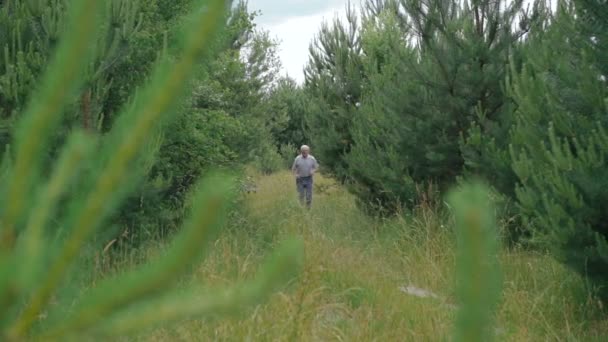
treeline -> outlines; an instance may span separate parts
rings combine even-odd
[[[310,48],[310,58],[305,70],[305,84],[292,95],[302,98],[303,107],[293,106],[293,126],[300,126],[323,166],[351,188],[366,208],[387,213],[414,207],[421,199],[422,189],[436,189],[437,197],[463,179],[482,178],[494,188],[497,202],[502,203],[507,238],[532,247],[550,250],[559,260],[602,283],[608,279],[608,61],[608,5],[603,0],[572,0],[525,2],[521,0],[368,0],[363,2],[359,11],[348,5],[346,18],[324,24]]]
[[[172,112],[173,119],[167,122],[132,172],[145,178],[108,224],[106,240],[119,234],[135,244],[151,237],[161,237],[178,226],[187,210],[188,194],[198,179],[211,169],[238,169],[252,162],[267,171],[275,169],[283,164],[272,134],[287,123],[284,111],[270,95],[278,85],[290,82],[279,77],[280,63],[276,54],[277,44],[266,32],[257,28],[254,21],[258,14],[249,10],[245,1],[232,3],[227,24],[209,47],[207,57],[199,61],[189,93]],[[84,84],[72,98],[59,130],[54,132],[53,143],[47,148],[46,171],[56,162],[58,150],[72,131],[81,129],[98,138],[100,145],[112,143],[107,135],[117,121],[118,111],[137,97],[139,89],[148,81],[153,68],[161,58],[176,58],[174,46],[187,11],[193,4],[192,0],[113,0],[105,2],[103,35],[97,42],[87,42],[94,50],[95,58],[83,76]],[[60,0],[28,1],[0,1],[0,46],[2,50],[0,61],[0,147],[5,154],[5,162],[14,159],[12,147],[14,125],[38,85],[65,25],[67,9],[71,2]]]

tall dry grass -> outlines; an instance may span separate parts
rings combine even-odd
[[[189,320],[171,328],[160,327],[138,338],[144,341],[176,340],[265,341],[437,341],[451,340],[458,304],[455,291],[455,270],[456,254],[455,241],[448,216],[437,214],[432,205],[423,205],[410,216],[381,221],[370,218],[358,210],[353,197],[329,179],[317,177],[312,211],[308,212],[298,206],[292,176],[285,172],[271,176],[257,177],[258,193],[246,195],[245,208],[228,232],[217,241],[213,252],[188,282],[226,286],[253,276],[262,255],[287,236],[298,235],[303,239],[306,253],[304,270],[297,282],[275,295],[266,303],[242,312],[228,320]],[[608,339],[608,326],[600,303],[593,299],[584,280],[545,255],[515,249],[502,251],[499,256],[503,277],[502,294],[493,331],[497,341],[603,341]],[[405,292],[414,288],[428,291],[429,297],[420,297]]]

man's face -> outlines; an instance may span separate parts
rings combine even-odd
[[[309,153],[309,150],[307,149],[302,149],[301,152],[303,157],[307,157]]]

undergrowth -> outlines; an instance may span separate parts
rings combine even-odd
[[[313,208],[309,213],[298,206],[290,175],[285,172],[273,175],[256,177],[258,192],[245,195],[245,205],[232,220],[227,231],[215,244],[215,250],[186,283],[204,283],[227,286],[251,277],[262,256],[286,236],[299,235],[304,242],[305,260],[303,271],[297,282],[275,295],[266,303],[241,312],[239,316],[226,320],[189,320],[172,327],[162,327],[140,336],[138,340],[230,340],[316,341],[337,340],[358,341],[427,340],[431,341],[452,340],[454,336],[462,336],[461,340],[537,341],[542,340],[569,340],[602,341],[608,337],[608,326],[602,304],[596,299],[586,281],[546,255],[513,248],[501,247],[496,260],[498,267],[481,272],[499,272],[501,288],[493,295],[496,301],[495,311],[487,302],[479,302],[483,321],[479,327],[486,337],[468,339],[454,330],[461,323],[456,317],[470,314],[458,310],[471,304],[462,293],[476,280],[457,279],[457,273],[473,277],[473,273],[458,271],[457,236],[452,215],[432,213],[438,208],[420,207],[410,216],[380,221],[367,216],[359,210],[353,197],[331,180],[319,177],[316,182]],[[142,257],[157,250],[159,245],[139,250]],[[420,297],[412,292],[413,288],[425,291]],[[464,281],[464,288],[454,286]]]

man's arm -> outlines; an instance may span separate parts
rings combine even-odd
[[[318,171],[319,165],[316,159],[316,158],[313,157],[313,161],[314,161],[312,170],[312,174],[316,173]]]

